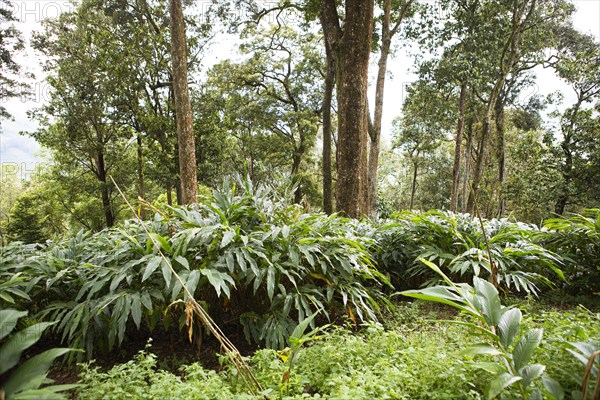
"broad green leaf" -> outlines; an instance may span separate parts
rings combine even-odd
[[[226,246],[232,242],[235,237],[236,233],[236,232],[232,230],[229,230],[224,232],[221,243],[221,249],[225,248]]]
[[[141,321],[142,313],[142,306],[140,297],[139,293],[134,293],[131,297],[131,314],[134,322],[137,328],[139,329]]]
[[[491,345],[487,344],[477,344],[479,345],[470,346],[459,353],[465,355],[487,355],[496,356],[502,354],[497,348]]]
[[[542,375],[542,383],[544,388],[554,399],[559,400],[563,400],[565,395],[564,390],[561,385],[557,381],[546,375]]]
[[[190,268],[190,266],[188,260],[184,257],[177,255],[179,256],[175,256],[174,259],[187,270],[191,269]]]
[[[68,348],[54,348],[32,357],[20,366],[17,370],[13,372],[4,386],[6,397],[10,399],[11,394],[30,389],[36,389],[42,384],[46,377],[48,370],[55,359],[73,350]]]
[[[308,326],[314,319],[318,314],[320,312],[318,311],[310,315],[298,324],[293,331],[290,337],[290,338],[294,338],[299,340],[304,334]]]
[[[78,388],[81,385],[77,384],[66,384],[64,385],[57,385],[47,386],[41,389],[32,389],[23,391],[12,395],[10,400],[65,400],[69,398],[68,394],[58,393],[61,392],[66,391]]]
[[[146,280],[160,265],[162,260],[163,259],[159,256],[155,256],[157,257],[152,258],[146,267],[143,274],[142,278],[142,282]]]
[[[489,387],[488,394],[488,399],[493,399],[497,396],[506,388],[522,379],[520,376],[514,376],[508,373],[502,373],[492,380]]]
[[[171,283],[172,275],[172,271],[167,261],[163,260],[162,259],[161,267],[163,278],[164,278],[166,287],[169,287]]]
[[[2,374],[16,365],[19,361],[22,352],[30,347],[40,339],[44,330],[55,323],[43,322],[28,327],[12,335],[0,348],[0,374]]]
[[[19,311],[12,309],[8,309],[4,310],[0,310],[0,340],[10,334],[16,325],[18,319],[27,315],[27,311]]]
[[[271,300],[272,301],[274,293],[275,285],[275,280],[276,274],[275,267],[271,266],[267,268],[267,278],[266,282],[267,286],[267,293],[270,301]]]
[[[472,315],[476,311],[464,305],[462,298],[449,290],[449,288],[442,286],[433,287],[415,290],[409,290],[400,292],[399,294],[406,296],[429,301],[432,301],[444,304],[449,305],[460,310],[462,310]]]
[[[522,315],[521,311],[518,309],[511,309],[503,313],[498,324],[498,331],[500,339],[501,344],[504,349],[508,349],[512,344],[519,331]]]
[[[171,246],[166,238],[156,233],[150,233],[150,235],[160,246],[160,247],[168,253],[172,253],[172,248]]]
[[[216,270],[210,269],[205,268],[200,270],[202,275],[206,276],[209,282],[213,287],[217,293],[217,296],[220,297],[221,289],[229,299],[230,296],[230,291],[229,284],[235,288],[235,283],[233,279],[228,274],[220,272]]]
[[[515,346],[513,353],[513,360],[516,370],[519,370],[525,366],[529,361],[533,355],[535,351],[541,342],[543,334],[543,329],[532,329],[523,335],[519,340]]]
[[[490,326],[497,326],[502,315],[502,307],[497,290],[491,283],[474,276],[473,281],[476,295],[475,298],[475,303],[478,307],[484,316],[487,324]]]
[[[491,374],[495,375],[505,371],[505,370],[504,366],[496,362],[477,362],[472,364],[475,368],[481,369]]]
[[[527,387],[535,380],[539,378],[543,374],[545,370],[545,366],[540,364],[530,364],[525,366],[519,370],[519,375],[523,378],[522,382],[523,386]]]

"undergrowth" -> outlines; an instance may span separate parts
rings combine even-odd
[[[462,351],[478,339],[466,329],[458,325],[444,323],[436,319],[449,315],[446,310],[432,308],[420,302],[400,304],[385,326],[378,323],[363,324],[358,333],[346,327],[331,327],[317,339],[300,349],[298,359],[286,377],[286,350],[262,349],[247,359],[252,369],[265,391],[258,397],[248,396],[236,374],[236,370],[225,362],[218,372],[203,369],[199,364],[193,364],[173,373],[156,369],[156,358],[150,353],[151,348],[141,353],[131,362],[116,366],[105,373],[88,366],[84,367],[81,376],[83,386],[78,392],[77,398],[89,400],[109,398],[132,398],[225,399],[238,398],[299,399],[304,398],[361,399],[484,399],[491,377],[479,367],[481,358],[465,356]],[[567,393],[577,398],[584,367],[568,353],[564,345],[567,341],[586,341],[600,336],[600,316],[583,308],[571,311],[550,311],[535,315],[527,313],[527,306],[523,303],[524,323],[530,328],[543,328],[546,334],[534,361],[546,364],[549,373],[559,381]]]

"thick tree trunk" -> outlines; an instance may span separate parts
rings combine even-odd
[[[186,41],[184,20],[181,0],[170,0],[171,34],[171,48],[173,67],[173,87],[178,143],[178,148],[181,189],[181,200],[183,204],[194,204],[197,200],[197,182],[195,148],[195,141],[193,132],[191,107],[189,97]]]
[[[346,0],[346,13],[339,60],[340,69],[339,104],[338,118],[339,122],[338,135],[338,151],[336,199],[336,209],[349,217],[360,217],[368,214],[367,152],[368,130],[367,88],[368,78],[368,70],[373,24],[374,0]]]
[[[466,100],[467,90],[466,83],[461,84],[459,103],[459,117],[455,140],[455,149],[453,169],[453,177],[450,204],[450,211],[456,212],[458,208],[460,185],[460,172],[461,166],[462,144],[464,133]]]
[[[137,178],[138,182],[137,187],[138,185],[138,198],[145,198],[145,187],[144,183],[143,162],[143,157],[142,136],[140,132],[138,132],[136,137],[137,141],[137,172],[138,176]],[[145,219],[145,210],[142,206],[140,208],[139,214],[141,219]]]
[[[504,99],[500,97],[496,100],[495,111],[495,123],[498,143],[497,144],[498,177],[499,181],[498,186],[499,193],[498,198],[499,201],[498,218],[501,218],[505,210],[505,200],[503,194],[503,189],[505,177],[505,145],[504,104]]]
[[[332,179],[331,152],[332,146],[332,119],[331,114],[333,94],[335,79],[335,61],[333,57],[333,53],[326,41],[326,55],[327,71],[325,81],[325,90],[323,104],[323,138],[322,161],[323,189],[323,209],[326,214],[330,214],[333,212]]]

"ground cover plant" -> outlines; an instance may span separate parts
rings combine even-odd
[[[451,318],[465,323],[469,321],[444,308],[437,308],[418,302],[399,304],[394,312],[389,314],[385,325],[374,323],[365,324],[357,331],[344,327],[332,327],[318,333],[318,337],[300,348],[293,368],[289,372],[286,358],[290,349],[277,350],[261,349],[247,359],[252,369],[265,391],[258,397],[247,393],[234,368],[225,362],[218,371],[208,370],[196,363],[172,372],[157,369],[157,361],[150,346],[130,362],[116,366],[107,372],[86,363],[81,372],[81,386],[76,394],[78,398],[92,400],[123,396],[125,392],[135,393],[136,398],[160,398],[162,394],[175,393],[182,399],[268,398],[273,399],[287,398],[378,399],[490,399],[488,388],[493,379],[482,365],[491,368],[493,359],[491,355],[466,354],[464,349],[475,342],[471,331],[458,324],[449,324],[438,319]],[[541,315],[528,313],[529,306],[522,302],[524,330],[544,329],[544,336],[539,348],[531,357],[532,364],[545,364],[547,375],[555,377],[567,398],[581,398],[581,382],[585,368],[576,358],[570,355],[564,343],[575,340],[589,340],[600,335],[600,316],[585,309],[549,311]],[[501,394],[507,398],[518,396],[518,392],[511,391]],[[573,320],[579,321],[575,327]]]

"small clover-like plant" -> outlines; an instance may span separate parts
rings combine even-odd
[[[519,309],[502,306],[497,289],[489,282],[474,276],[472,286],[466,283],[455,284],[434,264],[426,260],[420,260],[441,276],[447,284],[421,289],[404,291],[399,294],[415,298],[445,304],[460,310],[473,318],[474,322],[451,321],[470,327],[487,339],[482,343],[471,346],[464,350],[464,355],[488,355],[495,358],[496,363],[482,362],[475,363],[478,367],[495,375],[488,389],[488,399],[494,399],[509,387],[516,386],[523,399],[541,399],[543,390],[548,397],[561,399],[565,396],[560,384],[545,374],[546,367],[542,364],[530,363],[542,340],[543,329],[534,329],[523,331],[521,322],[522,314]],[[542,390],[534,384],[541,380]]]

